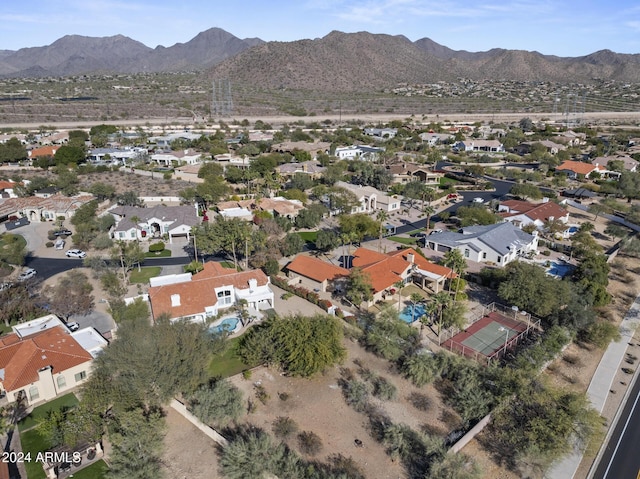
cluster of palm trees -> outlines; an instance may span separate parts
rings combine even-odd
[[[425,313],[418,318],[422,325],[421,330],[426,326],[430,328],[435,321],[438,327],[437,333],[439,339],[443,328],[454,326],[460,328],[464,326],[466,309],[465,304],[458,301],[458,293],[462,287],[460,279],[467,267],[466,260],[458,249],[451,249],[443,259],[443,265],[449,267],[452,271],[448,284],[447,290],[440,291],[431,296],[430,301],[425,304]],[[412,307],[412,321],[416,319],[415,312],[417,304],[424,302],[425,298],[421,294],[414,292],[409,297]],[[397,308],[400,313],[402,302],[402,291],[407,284],[403,281],[399,281],[394,284],[398,295]]]

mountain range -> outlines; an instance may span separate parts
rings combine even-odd
[[[425,38],[413,42],[401,35],[332,32],[322,38],[282,42],[266,42],[257,38],[240,39],[220,28],[213,28],[200,33],[188,42],[167,47],[159,46],[154,49],[128,37],[120,35],[105,37],[66,36],[47,46],[20,49],[16,51],[0,50],[0,76],[7,77],[69,76],[82,74],[198,71],[210,78],[230,78],[233,82],[264,88],[328,91],[350,91],[391,88],[401,84],[427,84],[466,78],[476,80],[504,80],[530,82],[589,83],[600,80],[630,83],[640,82],[640,54],[619,54],[606,49],[581,57],[559,57],[521,50],[494,49],[484,52],[456,51]]]

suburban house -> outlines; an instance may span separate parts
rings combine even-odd
[[[402,161],[390,165],[386,167],[393,179],[392,182],[401,184],[416,181],[423,183],[428,186],[433,187],[438,187],[444,174],[440,172],[435,172],[432,166]]]
[[[192,206],[172,206],[158,205],[150,208],[145,208],[129,206],[116,206],[108,211],[114,216],[116,223],[112,231],[112,237],[117,240],[141,240],[147,238],[162,238],[166,233],[170,244],[175,236],[183,236],[189,239],[192,227],[201,223],[196,207]]]
[[[270,287],[269,277],[262,270],[250,270],[238,272],[235,268],[226,268],[216,262],[206,262],[203,270],[193,276],[189,273],[168,275],[151,278],[148,296],[153,316],[156,320],[160,315],[167,314],[171,320],[186,320],[192,322],[206,323],[208,318],[212,318],[223,310],[235,305],[241,300],[245,300],[249,308],[257,311],[261,309],[272,308],[274,304],[274,294]]]
[[[13,327],[13,333],[0,337],[0,394],[9,402],[25,401],[29,404],[50,400],[69,391],[87,380],[90,374],[93,360],[107,345],[107,341],[93,328],[87,328],[73,333],[54,315],[48,315]]]
[[[458,276],[450,268],[432,263],[411,248],[386,253],[381,253],[361,247],[355,250],[351,262],[352,266],[360,268],[370,277],[373,288],[373,300],[368,304],[373,304],[377,301],[385,300],[389,296],[393,295],[392,291],[398,282],[408,283],[412,282],[420,285],[423,289],[429,286],[434,292],[438,292],[442,287],[447,279]]]
[[[34,160],[34,159],[46,157],[54,157],[56,153],[60,146],[43,146],[27,151],[28,159]]]
[[[17,185],[17,183],[10,181],[0,180],[0,198],[16,198],[17,196],[14,190]]]
[[[150,137],[149,140],[150,143],[155,143],[159,147],[163,148],[167,148],[171,147],[171,143],[177,140],[192,141],[199,139],[203,134],[192,133],[184,131],[186,132],[176,132],[165,135],[164,136]]]
[[[517,200],[509,200],[501,202],[498,207],[498,214],[507,221],[512,223],[520,228],[532,224],[539,230],[543,229],[546,222],[549,222],[557,220],[565,224],[569,221],[569,213],[566,209],[552,201],[547,200],[538,204]]]
[[[573,161],[567,160],[555,168],[555,171],[565,173],[570,178],[575,179],[582,175],[586,178],[590,178],[592,174],[596,173],[602,176],[606,175],[608,172],[605,167],[599,165],[577,161]]]
[[[309,175],[310,179],[318,179],[325,173],[326,168],[322,166],[317,161],[312,160],[299,163],[294,162],[282,164],[283,165],[276,166],[275,171],[284,178],[288,178],[293,176],[298,173]]]
[[[453,249],[461,250],[465,259],[480,263],[494,263],[500,266],[505,265],[521,256],[537,253],[538,239],[537,231],[533,235],[525,232],[509,221],[497,224],[484,226],[474,226],[462,228],[459,232],[447,232],[435,233],[425,237],[425,246],[433,250],[445,253]]]
[[[582,132],[578,133],[571,130],[566,130],[568,131],[561,132],[556,136],[551,139],[555,142],[560,143],[570,146],[568,147],[576,147],[581,145],[586,144],[586,134]]]
[[[248,140],[251,142],[269,141],[273,141],[274,135],[274,131],[264,131],[261,130],[257,131],[250,131],[249,134]]]
[[[384,140],[393,139],[397,134],[397,128],[364,128],[363,133],[368,136],[371,136],[379,140]]]
[[[168,151],[155,153],[150,156],[151,161],[161,165],[169,167],[173,165],[181,165],[185,164],[190,165],[200,163],[203,155],[199,152],[192,149],[186,149],[188,150],[172,151]]]
[[[31,222],[55,221],[59,216],[69,220],[81,206],[95,199],[92,195],[86,195],[71,197],[56,194],[44,198],[35,196],[14,198],[9,198],[0,203],[0,219],[12,216],[21,217],[25,217]]]
[[[228,153],[223,154],[219,154],[214,156],[214,162],[220,165],[223,169],[223,171],[230,166],[234,166],[241,169],[248,169],[251,162],[251,158],[247,156],[239,156],[234,154]]]
[[[451,140],[453,137],[453,135],[446,133],[442,133],[427,132],[423,133],[420,133],[419,136],[422,141],[430,146],[435,146],[441,143]]]
[[[370,186],[355,185],[341,181],[338,181],[335,186],[341,187],[355,194],[359,202],[359,206],[354,208],[350,213],[371,213],[379,209],[388,212],[398,211],[401,205],[401,197],[392,197]]]
[[[256,212],[261,211],[266,211],[275,217],[280,216],[286,217],[293,220],[305,206],[298,200],[291,200],[281,197],[271,198],[252,199],[233,201],[225,201],[216,204],[216,208],[220,215],[228,218],[235,217],[248,220],[252,220]]]
[[[352,146],[335,148],[334,156],[341,160],[347,159],[348,160],[359,159],[365,161],[376,161],[386,148],[363,145],[354,145]]]
[[[539,141],[529,141],[521,143],[515,148],[518,154],[522,155],[530,153],[533,151],[534,145],[538,144],[543,146],[547,152],[555,156],[558,152],[566,149],[566,146],[549,140],[541,140]]]
[[[285,268],[289,285],[301,286],[311,290],[322,292],[332,291],[336,289],[340,290],[344,290],[344,284],[349,273],[347,269],[328,263],[317,258],[300,254],[295,257]]]
[[[630,156],[626,155],[615,155],[617,156],[597,157],[592,160],[592,164],[601,166],[609,170],[610,175],[616,172],[612,172],[609,168],[610,162],[617,162],[621,163],[623,170],[629,172],[636,172],[639,162]]]
[[[459,151],[463,151],[468,152],[472,151],[479,152],[504,152],[505,150],[503,145],[500,141],[496,140],[468,139],[461,141],[459,141],[453,144],[453,148]]]
[[[319,154],[317,153],[325,152],[330,148],[331,144],[328,142],[315,142],[297,141],[295,142],[289,141],[272,145],[270,149],[272,152],[287,153],[293,153],[296,151],[307,151],[313,159]]]
[[[90,150],[87,157],[88,161],[95,163],[105,162],[109,162],[117,164],[124,164],[127,160],[136,159],[149,152],[144,148],[96,148],[91,150]]]

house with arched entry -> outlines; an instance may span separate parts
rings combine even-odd
[[[191,234],[191,228],[201,223],[201,219],[198,215],[196,206],[183,205],[179,206],[172,206],[158,205],[150,208],[146,208],[130,206],[119,206],[108,210],[117,222],[111,233],[114,239],[127,241],[149,239],[160,239],[165,238],[172,244],[174,237],[184,237],[188,240]]]
[[[81,206],[95,199],[92,195],[85,195],[73,197],[67,197],[60,194],[56,194],[46,198],[34,196],[30,197],[14,198],[7,198],[0,206],[0,220],[14,216],[21,218],[26,218],[31,222],[37,222],[54,221],[58,218],[70,219]]]

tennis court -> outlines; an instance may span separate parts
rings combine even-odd
[[[474,323],[465,330],[460,332],[444,342],[442,346],[451,351],[455,351],[463,355],[480,361],[487,362],[500,354],[505,352],[519,342],[522,337],[530,328],[529,324],[516,320],[494,310]]]

